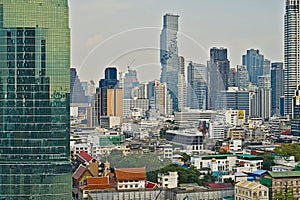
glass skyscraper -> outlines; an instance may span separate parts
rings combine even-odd
[[[163,28],[160,37],[160,59],[162,68],[160,81],[163,83],[167,83],[168,90],[171,95],[173,102],[173,109],[178,110],[178,76],[180,68],[179,62],[178,51],[177,41],[178,25],[178,20],[179,16],[172,14],[165,14],[163,18]]]
[[[251,50],[247,50],[246,54],[242,56],[242,65],[243,65],[247,66],[247,70],[249,74],[249,81],[254,84],[257,85],[258,85],[258,76],[262,76],[264,73],[264,55],[260,54],[260,52],[259,50],[249,49]]]
[[[207,64],[208,90],[208,99],[207,103],[208,105],[208,109],[213,109],[211,110],[219,109],[223,107],[222,101],[218,100],[218,98],[225,98],[219,96],[224,94],[219,92],[229,89],[228,88],[228,84],[230,65],[230,61],[228,60],[227,53],[227,49],[225,48],[218,48],[214,47],[210,49],[210,62],[209,60]]]
[[[285,71],[284,84],[284,105],[285,115],[289,115],[292,116],[292,103],[294,95],[300,80],[300,61],[299,59],[300,45],[299,41],[300,35],[299,12],[300,14],[299,4],[300,4],[299,0],[286,0],[286,9],[284,19],[284,59],[285,57],[284,64]]]
[[[281,98],[284,94],[283,79],[284,81],[284,72],[283,63],[279,62],[275,63],[272,63],[271,72],[271,81],[272,97],[272,101],[271,99],[272,105],[272,114],[280,114],[280,96]]]
[[[187,76],[188,74],[187,82],[188,82],[187,103],[187,107],[189,107],[193,109],[206,109],[206,105],[207,101],[206,96],[207,98],[207,67],[204,65],[191,62],[190,62],[188,66],[188,71]]]
[[[71,199],[71,166],[69,160],[69,115],[70,93],[70,36],[68,6],[68,0],[0,0],[0,199],[17,200],[33,199],[38,200],[64,200]]]

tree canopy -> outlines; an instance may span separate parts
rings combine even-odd
[[[276,154],[280,154],[284,156],[295,156],[295,160],[298,161],[300,161],[300,148],[299,144],[295,143],[291,143],[293,144],[283,144],[280,146],[275,148],[274,151]]]
[[[157,155],[153,153],[135,154],[130,154],[126,156],[123,155],[121,151],[115,150],[113,150],[110,155],[106,156],[103,156],[100,160],[105,163],[106,159],[110,163],[112,167],[117,168],[136,168],[145,167],[147,172],[148,171],[154,171],[163,167],[171,163],[171,161],[169,160],[160,160]]]
[[[186,169],[176,164],[171,164],[169,165],[164,167],[158,170],[150,172],[147,173],[147,177],[149,181],[156,182],[157,182],[157,177],[158,173],[177,172],[178,172],[179,178],[178,182],[180,183],[178,184],[187,183],[196,183],[201,186],[205,184],[206,183],[214,181],[214,178],[210,175],[204,175],[204,178],[202,179],[199,178],[201,174],[194,166],[189,167],[191,168]]]

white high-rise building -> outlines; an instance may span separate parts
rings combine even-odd
[[[284,86],[284,105],[285,115],[292,115],[292,100],[296,89],[299,84],[300,70],[300,58],[299,54],[300,50],[300,45],[299,40],[300,38],[299,33],[300,29],[299,16],[300,9],[299,8],[299,0],[286,0],[286,9],[284,19],[284,59],[285,57],[284,64],[285,71]]]
[[[159,81],[155,81],[154,92],[155,105],[155,109],[160,113],[164,115],[167,115],[172,113],[172,100],[169,93],[168,92],[167,84],[165,83],[160,83]]]

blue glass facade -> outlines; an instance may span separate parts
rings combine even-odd
[[[264,71],[264,55],[260,54],[259,50],[250,49],[249,51],[248,49],[246,55],[243,55],[242,58],[242,65],[248,66],[247,67],[247,68],[249,75],[249,81],[254,84],[257,85],[258,83],[258,76],[262,76]]]

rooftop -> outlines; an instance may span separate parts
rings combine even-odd
[[[251,175],[256,176],[260,176],[267,172],[267,170],[258,170],[253,172],[252,171]]]
[[[115,170],[116,178],[119,180],[117,181],[128,180],[146,180],[146,173],[145,168],[116,168]]]
[[[237,156],[233,154],[214,154],[210,155],[195,155],[191,157],[198,158],[211,158],[209,159],[215,158],[230,157]]]
[[[237,185],[234,186],[237,186],[249,189],[253,189],[257,187],[262,186],[262,185],[256,182],[252,182],[251,180],[251,182],[249,181],[243,180],[241,181],[235,184]]]
[[[72,177],[73,178],[77,180],[83,175],[86,170],[89,170],[84,166],[82,165],[81,164],[73,174]]]
[[[276,172],[272,172],[270,171],[268,172],[271,177],[274,178],[278,178],[293,177],[300,177],[300,171],[292,171]]]
[[[90,185],[97,184],[101,185],[105,184],[109,184],[109,178],[108,176],[106,177],[91,177],[87,178],[87,184]]]
[[[212,189],[218,189],[227,188],[231,188],[234,186],[230,183],[209,183],[205,186],[207,186]]]
[[[89,162],[94,159],[93,157],[84,151],[81,151],[79,154],[79,156],[88,162]]]
[[[247,158],[254,159],[252,158],[256,159],[254,158],[259,159],[264,159],[260,156],[259,156],[248,154],[236,154],[236,156],[244,158]]]

